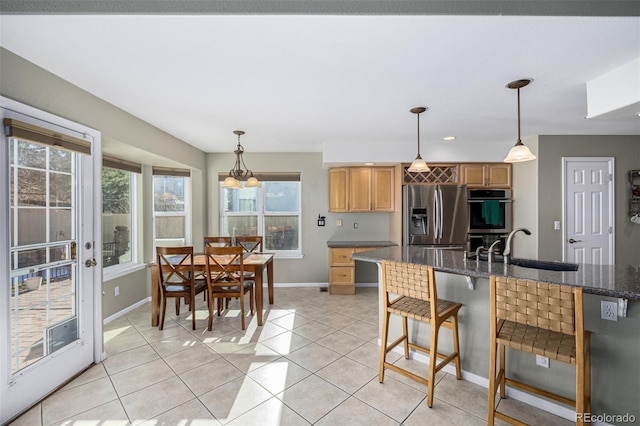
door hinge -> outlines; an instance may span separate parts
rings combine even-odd
[[[613,231],[612,226],[609,226],[608,230],[610,235],[611,233],[612,235]]]
[[[610,182],[613,181],[613,174],[611,173],[609,173],[609,180]]]

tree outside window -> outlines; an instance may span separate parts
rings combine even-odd
[[[103,268],[133,262],[132,251],[132,233],[134,216],[133,211],[132,195],[134,190],[135,175],[128,171],[106,167],[102,168],[103,205],[103,255]]]

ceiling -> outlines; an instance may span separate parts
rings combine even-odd
[[[321,152],[325,145],[365,148],[382,144],[416,146],[416,116],[408,111],[414,106],[429,106],[421,119],[421,144],[441,143],[444,136],[457,136],[451,144],[483,144],[515,142],[517,135],[517,93],[504,86],[513,79],[532,78],[534,82],[521,90],[522,138],[543,134],[640,135],[640,120],[632,106],[621,113],[587,119],[587,82],[640,58],[640,18],[632,16],[526,16],[423,14],[292,14],[263,13],[145,14],[141,10],[127,15],[103,10],[104,15],[22,13],[5,8],[0,18],[0,45],[104,100],[206,152],[231,152],[237,140],[232,130],[245,130],[242,143],[248,152]]]

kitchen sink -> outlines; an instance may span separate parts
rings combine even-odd
[[[554,271],[578,271],[579,264],[559,262],[536,260],[532,259],[512,258],[511,261],[511,265],[527,268]],[[503,263],[503,256],[496,254],[494,258],[494,263]],[[488,261],[488,256],[484,253],[479,256],[479,261]],[[472,255],[467,259],[472,260],[476,260],[476,255]]]
[[[511,258],[511,265],[518,266],[528,268],[555,271],[578,271],[579,264],[569,263],[527,259]]]

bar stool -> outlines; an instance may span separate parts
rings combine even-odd
[[[501,398],[505,398],[505,386],[506,384],[576,407],[576,424],[584,424],[584,412],[591,412],[590,367],[590,332],[584,330],[583,304],[583,289],[536,281],[494,276],[490,276],[491,349],[490,355],[488,424],[493,425],[496,418],[515,424],[525,424],[518,420],[498,411],[495,407],[495,396],[499,386]],[[576,366],[576,399],[572,400],[506,377],[506,366],[505,347],[542,356]],[[496,376],[496,358],[499,351],[499,370]]]
[[[435,374],[448,363],[454,360],[456,371],[456,378],[460,380],[461,376],[457,314],[462,305],[437,298],[435,275],[433,267],[421,265],[390,261],[382,261],[382,280],[384,304],[384,311],[379,376],[380,384],[384,379],[384,369],[388,368],[428,386],[427,406],[432,408],[435,380]],[[409,359],[409,348],[426,353],[430,358],[429,362],[428,377],[424,378],[390,363],[386,362],[386,354],[400,343],[404,343],[404,353],[405,359]],[[409,342],[408,331],[408,318],[429,324],[431,329],[430,342],[430,349]],[[439,330],[441,326],[452,330],[454,351],[449,356],[437,352]],[[390,314],[402,316],[403,335],[387,347]],[[400,296],[391,300],[391,294]],[[437,365],[437,358],[444,359]]]

